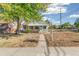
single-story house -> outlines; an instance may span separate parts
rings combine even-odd
[[[48,24],[44,22],[31,22],[27,25],[29,29],[36,31],[47,31],[48,29]]]

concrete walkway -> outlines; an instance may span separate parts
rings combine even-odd
[[[43,34],[40,34],[39,42],[38,46],[40,49],[41,47],[43,51],[42,54],[43,52],[45,56],[49,56],[49,49],[45,38]]]

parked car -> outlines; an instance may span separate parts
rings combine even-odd
[[[8,28],[8,23],[0,23],[0,33],[5,33]]]

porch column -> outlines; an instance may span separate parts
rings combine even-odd
[[[33,26],[33,30],[35,30],[35,26]]]

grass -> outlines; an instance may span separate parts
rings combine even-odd
[[[38,45],[39,34],[37,33],[24,33],[20,35],[11,35],[6,38],[6,36],[2,37],[1,35],[0,37],[0,47],[34,47]]]
[[[73,32],[53,32],[53,34],[45,34],[45,38],[47,39],[48,45],[49,46],[57,46],[70,47],[79,47],[79,33]],[[52,35],[52,39],[51,37]]]

